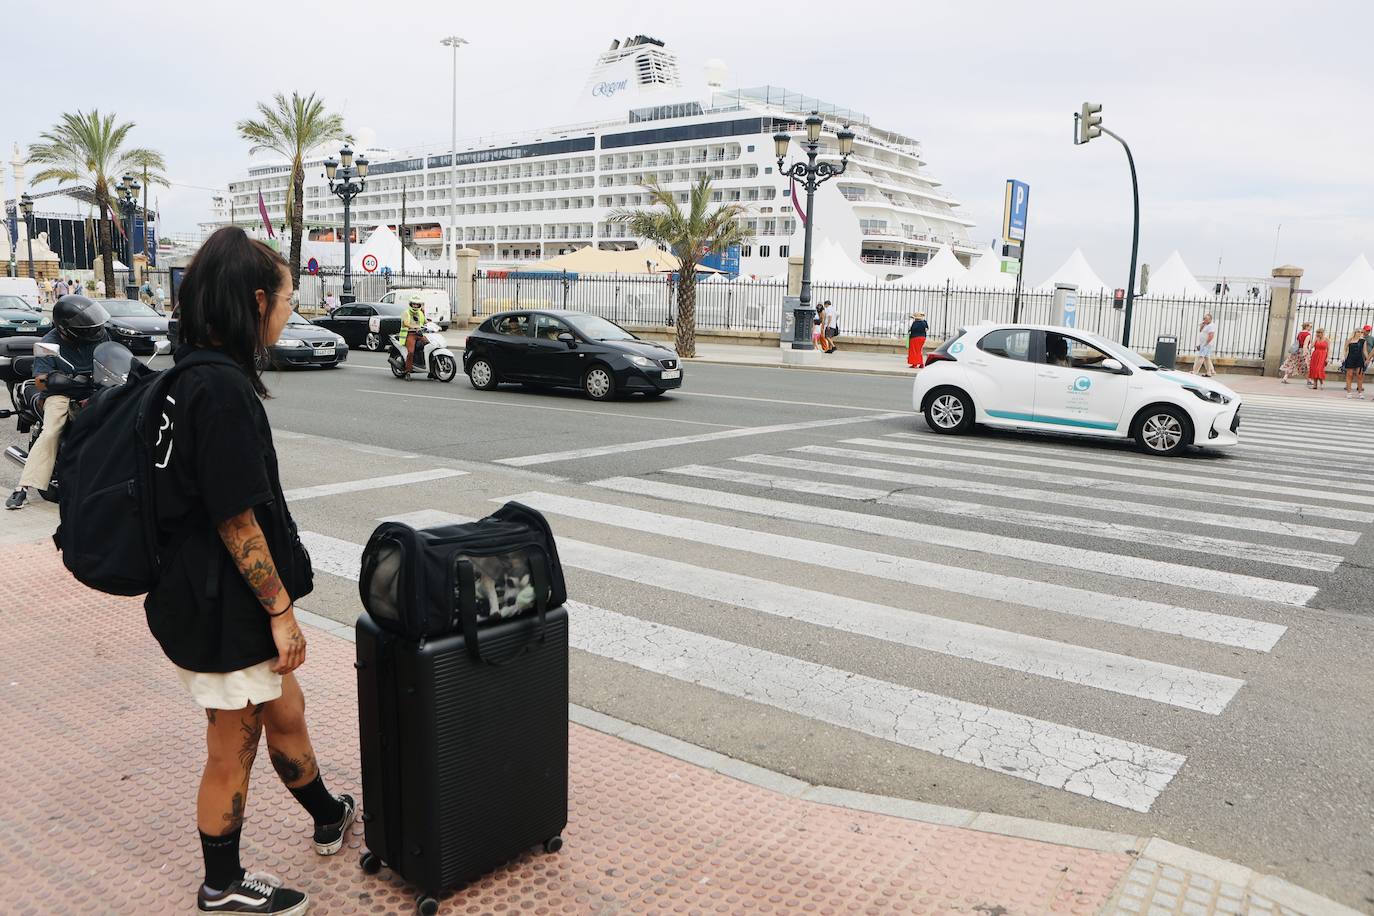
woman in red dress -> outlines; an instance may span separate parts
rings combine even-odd
[[[1324,328],[1318,328],[1312,346],[1308,376],[1316,390],[1323,390],[1330,347]]]

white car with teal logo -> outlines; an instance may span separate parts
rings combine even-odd
[[[1141,450],[1154,455],[1175,455],[1189,446],[1224,447],[1238,444],[1240,398],[1234,391],[1212,380],[1161,368],[1119,344],[1070,327],[988,323],[965,328],[929,356],[914,385],[913,403],[935,433],[966,433],[977,425],[1134,440]]]

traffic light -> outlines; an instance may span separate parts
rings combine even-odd
[[[1102,118],[1100,113],[1102,109],[1102,104],[1084,102],[1081,109],[1079,129],[1080,129],[1080,143],[1085,143],[1101,135],[1102,130],[1101,125]]]

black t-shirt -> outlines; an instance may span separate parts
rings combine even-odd
[[[909,329],[909,338],[925,337],[928,336],[928,322],[924,319],[914,319]]]
[[[218,362],[186,369],[174,380],[164,405],[154,456],[154,488],[159,521],[162,576],[144,602],[148,625],[168,657],[179,667],[202,672],[235,671],[274,658],[277,654],[267,615],[221,541],[216,525],[252,507],[280,576],[293,600],[309,593],[313,584],[308,554],[301,547],[280,486],[277,461],[267,416],[245,372],[236,366]],[[178,362],[194,349],[185,346],[176,353]]]

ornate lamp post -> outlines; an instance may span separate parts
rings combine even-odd
[[[779,174],[802,181],[806,192],[805,233],[802,280],[799,303],[794,315],[792,350],[810,350],[814,348],[811,331],[814,310],[811,305],[811,273],[813,228],[815,220],[814,194],[819,185],[832,178],[844,173],[847,167],[847,160],[852,151],[855,134],[846,126],[836,133],[841,160],[838,167],[827,161],[817,162],[823,119],[814,111],[805,121],[806,138],[801,144],[807,158],[807,162],[797,162],[790,166],[784,164],[790,140],[790,134],[780,132],[774,136]]]
[[[133,259],[134,218],[137,206],[137,195],[141,185],[132,175],[126,173],[116,186],[115,191],[125,218],[128,268],[125,290],[126,299],[138,300],[138,286],[135,275]]]
[[[355,162],[353,151],[348,146],[340,150],[338,161],[332,158],[325,160],[326,175],[330,191],[342,200],[344,211],[344,278],[340,304],[352,304],[356,299],[353,290],[351,272],[351,227],[350,210],[351,202],[364,188],[369,164],[366,157],[359,156]]]
[[[20,208],[24,221],[26,229],[28,261],[28,278],[35,279],[35,270],[32,249],[33,227],[32,217],[33,211],[33,201],[30,195],[26,192],[21,195],[20,202]]]

